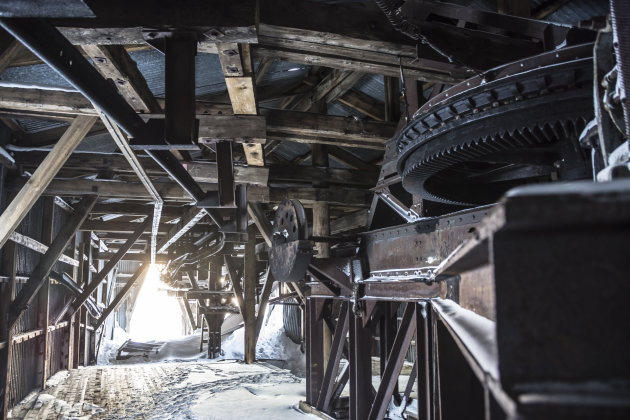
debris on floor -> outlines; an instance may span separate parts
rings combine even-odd
[[[219,420],[242,419],[245,414],[248,420],[297,419],[301,420],[316,419],[313,415],[304,414],[297,408],[299,401],[305,399],[305,386],[304,379],[297,378],[288,371],[262,363],[249,365],[239,362],[196,361],[182,362],[96,366],[74,370],[60,377],[52,377],[45,390],[31,395],[13,408],[11,419],[137,419],[190,419]]]

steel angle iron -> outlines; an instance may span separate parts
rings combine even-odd
[[[305,276],[313,254],[313,245],[308,236],[308,224],[304,208],[298,200],[291,200],[285,199],[280,204],[275,213],[272,234],[272,244],[269,255],[270,268],[276,280],[283,282],[296,282],[302,280]]]

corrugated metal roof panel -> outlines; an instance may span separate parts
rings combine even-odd
[[[34,133],[58,127],[69,126],[69,123],[57,121],[33,120],[23,120],[15,120],[22,130],[27,133]]]

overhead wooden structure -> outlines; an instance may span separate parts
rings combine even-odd
[[[138,291],[152,263],[162,266],[162,280],[175,289],[190,327],[202,329],[202,343],[211,358],[221,355],[221,325],[227,315],[243,318],[245,363],[256,360],[256,345],[273,289],[278,291],[272,302],[295,306],[305,321],[294,323],[307,355],[306,411],[355,420],[382,419],[392,407],[407,404],[416,380],[422,418],[520,416],[514,396],[519,373],[502,366],[514,381],[506,385],[474,363],[474,355],[447,317],[465,307],[485,319],[469,328],[475,333],[504,309],[492,299],[504,293],[487,271],[501,243],[500,210],[487,222],[488,207],[460,211],[475,204],[435,193],[444,184],[461,196],[474,196],[494,181],[516,186],[523,176],[551,180],[580,178],[589,153],[601,153],[608,164],[626,153],[611,153],[619,137],[594,151],[597,127],[587,126],[592,92],[575,100],[569,95],[593,86],[593,77],[614,79],[606,61],[593,76],[592,42],[606,58],[611,34],[594,15],[583,16],[566,1],[504,0],[473,9],[463,1],[277,1],[161,0],[150,2],[72,0],[34,9],[27,0],[0,3],[0,202],[7,204],[0,215],[0,317],[0,378],[2,414],[55,372],[96,362],[100,342],[116,321],[129,323]],[[622,123],[621,99],[600,82],[594,84],[600,97],[610,94],[612,111],[598,114],[607,134]],[[290,247],[294,273],[303,271],[301,278],[282,279],[274,270],[274,250]],[[523,120],[538,110],[531,127],[494,130],[493,113],[504,115],[504,125],[519,120],[504,110],[524,106]],[[550,124],[544,108],[525,105],[558,95],[568,116]],[[463,387],[451,380],[457,374],[476,386],[459,408],[444,408]],[[414,354],[413,374],[405,390],[397,389],[406,354]],[[372,389],[372,346],[381,362],[379,387]],[[568,132],[574,143],[550,151],[544,148]],[[571,104],[585,102],[589,110],[572,113]],[[607,0],[601,0],[592,9],[608,14]],[[526,143],[541,146],[530,150],[507,150]],[[456,168],[440,178],[437,164]],[[423,139],[439,135],[450,147]],[[498,262],[496,279],[510,271]],[[458,362],[452,366],[438,360],[449,357]],[[584,129],[580,142],[572,131]],[[553,14],[566,11],[571,21]],[[348,383],[350,397],[340,396]],[[278,206],[296,213],[275,212]],[[479,132],[479,139],[461,140]]]

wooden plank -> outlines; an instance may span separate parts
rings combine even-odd
[[[7,47],[0,54],[0,74],[8,67],[15,58],[24,48],[20,42],[14,39],[13,39]]]
[[[0,352],[0,389],[4,390],[0,401],[2,408],[1,414],[3,419],[7,418],[8,409],[11,384],[11,365],[13,349],[13,328],[3,321],[0,325],[0,338],[6,343],[6,347]],[[16,290],[17,260],[17,246],[13,243],[8,243],[3,247],[2,260],[2,265],[3,273],[10,279],[7,284],[2,286],[2,292],[0,295],[0,307],[3,320],[8,319],[10,308],[15,298]]]
[[[367,227],[368,219],[369,214],[367,209],[363,209],[352,213],[345,216],[340,217],[336,219],[332,219],[330,223],[330,233],[334,235],[348,231]]]
[[[157,237],[163,204],[163,200],[150,178],[145,171],[135,153],[131,148],[127,138],[119,127],[109,117],[99,110],[99,115],[117,146],[121,151],[136,174],[151,196],[153,200],[154,205],[150,247],[151,251],[151,261],[154,263],[157,250]],[[139,80],[144,81],[143,77],[136,68],[135,85]],[[130,102],[135,99],[129,98]]]
[[[149,224],[147,227],[146,222],[132,222],[104,221],[87,220],[80,226],[79,230],[83,231],[106,232],[111,232],[127,234],[133,233],[135,231],[141,226],[145,226],[143,233],[150,233],[152,228]],[[160,227],[160,231],[164,233],[168,232],[171,227],[169,224],[162,224]]]
[[[253,220],[262,236],[268,246],[272,246],[272,228],[271,224],[265,215],[264,211],[260,203],[256,203],[248,202],[247,207],[248,213],[251,219]]]
[[[329,155],[344,164],[354,169],[370,171],[379,170],[376,166],[366,162],[360,159],[352,153],[345,150],[339,147],[334,146],[332,147],[328,147],[328,151]]]
[[[319,236],[326,237],[330,235],[329,206],[327,201],[318,201],[313,204],[313,236]],[[316,258],[330,258],[330,244],[327,242],[314,242],[314,249],[317,253]]]
[[[378,178],[378,172],[374,170],[369,171],[349,169],[343,169],[323,167],[306,166],[274,165],[270,167],[270,178],[276,186],[282,182],[291,183],[298,183],[296,182],[310,183],[314,180],[327,184],[337,184],[347,186],[367,187],[371,188],[376,185]]]
[[[240,278],[237,274],[236,262],[233,257],[226,255],[224,257],[225,264],[232,284],[234,294],[238,304],[241,314],[244,320],[246,316],[247,309],[244,302],[243,289],[240,282]]]
[[[44,333],[38,343],[41,360],[37,368],[42,370],[38,374],[41,388],[44,389],[46,383],[49,365],[48,338],[50,299],[50,280],[48,278],[38,293],[38,304],[37,327],[43,329]],[[55,206],[53,197],[44,197],[44,208],[42,232],[42,241],[49,245],[53,243],[54,225],[54,216]]]
[[[370,96],[360,91],[355,90],[351,90],[339,98],[338,101],[345,105],[370,117],[377,121],[386,121],[383,109],[383,104]]]
[[[7,207],[0,217],[0,248],[4,245],[9,237],[47,187],[72,152],[79,144],[96,120],[94,117],[90,117],[78,116],[74,121],[25,185]]]
[[[549,2],[545,2],[535,9],[531,11],[532,17],[536,19],[544,19],[556,11],[570,2],[572,0],[554,0]]]
[[[235,114],[251,114],[255,115],[257,111],[256,105],[252,102],[252,98],[254,89],[253,81],[252,77],[226,77],[226,83]]]
[[[70,311],[70,315],[74,314],[85,302],[88,298],[96,289],[100,285],[102,281],[117,264],[151,223],[152,219],[148,218],[143,222],[139,224],[135,231],[131,234],[127,240],[116,253],[92,279],[90,284],[86,285],[82,294],[77,297],[72,304],[72,308]]]
[[[323,98],[326,103],[330,103],[335,101],[339,99],[348,93],[352,88],[365,74],[361,72],[351,71],[344,79],[328,92],[324,98]]]
[[[169,230],[166,236],[159,241],[157,252],[159,253],[163,253],[182,236],[198,223],[206,214],[204,210],[193,206],[191,206],[183,215],[180,221]]]
[[[207,140],[215,141],[220,140],[232,140],[243,143],[264,143],[266,136],[266,126],[264,117],[255,115],[238,115],[228,116],[205,115],[198,116],[199,122],[199,142],[203,142]]]
[[[258,313],[256,317],[255,330],[255,337],[254,339],[256,344],[261,331],[265,315],[268,305],[269,301],[269,297],[271,293],[273,287],[274,279],[270,269],[268,268],[263,287],[260,296]]]
[[[192,312],[192,310],[190,304],[187,299],[181,299],[181,300],[186,312],[188,317],[193,331],[197,329],[196,321]]]
[[[20,291],[11,307],[8,325],[13,326],[17,320],[23,313],[35,296],[43,284],[47,279],[49,274],[61,253],[62,253],[82,222],[84,221],[92,207],[97,200],[97,196],[87,196],[76,207],[74,212],[66,222],[58,233],[47,252],[41,259],[33,271],[28,282]]]
[[[136,63],[129,55],[123,46],[119,45],[99,45],[89,44],[80,46],[92,61],[96,69],[107,79],[111,80],[125,100],[139,113],[160,113],[162,109],[150,90],[146,81],[138,69]]]
[[[299,188],[277,188],[270,189],[270,195],[269,197],[271,202],[281,202],[284,198],[298,199],[306,206],[312,206],[315,202],[322,201],[326,201],[332,206],[369,207],[370,199],[372,193],[361,190],[354,190],[338,188],[310,188],[303,187]]]
[[[111,171],[118,174],[132,174],[136,172],[129,166],[128,161],[123,155],[115,153],[110,154],[90,153],[73,153],[66,162],[63,168],[64,170],[85,171]],[[218,183],[218,177],[217,162],[197,161],[181,161],[181,163],[198,183]],[[269,168],[251,167],[240,165],[234,165],[235,183],[267,186]],[[35,151],[31,152],[15,152],[16,162],[26,168],[36,168],[45,156],[45,152]],[[154,160],[146,156],[136,156],[147,175],[154,176],[163,176],[164,172]],[[168,212],[168,207],[164,207],[163,212]],[[150,211],[154,211],[151,206]],[[95,208],[99,207],[98,203]]]
[[[95,330],[99,328],[106,320],[110,314],[118,309],[122,302],[128,295],[136,282],[138,283],[138,289],[140,289],[146,277],[146,274],[149,267],[149,263],[143,263],[136,271],[131,278],[128,279],[125,285],[118,293],[99,318],[94,325]]]
[[[39,253],[44,254],[46,253],[49,247],[27,236],[14,231],[9,237],[10,240],[15,243],[26,247]],[[58,261],[63,262],[72,266],[79,267],[79,261],[69,257],[63,254],[62,253],[59,257]]]
[[[250,49],[248,44],[218,44],[219,56],[224,72],[226,85],[234,113],[237,114],[258,115],[258,106],[256,98],[255,84],[255,77],[253,74],[253,64],[251,56]],[[255,166],[264,166],[264,156],[262,144],[266,141],[264,139],[256,143],[249,143],[244,145],[243,149],[248,165]]]
[[[283,139],[273,134],[288,135],[294,135],[297,142],[301,136],[308,137],[317,137],[331,139],[338,139],[348,145],[352,141],[356,141],[356,145],[363,144],[373,144],[379,148],[384,148],[385,143],[395,134],[395,124],[391,123],[368,121],[358,121],[352,118],[283,110],[263,110],[262,114],[266,116],[267,124],[267,139]]]
[[[335,88],[353,73],[351,71],[333,70],[321,80],[317,86],[309,93],[305,95],[294,105],[290,108],[297,111],[309,111],[315,103],[325,98]]]
[[[346,145],[367,146],[373,145],[377,148],[383,148],[384,143],[395,134],[396,124],[390,123],[360,122],[346,117],[327,115],[318,115],[292,111],[262,109],[261,114],[267,117],[266,132],[268,140],[272,135],[279,140],[287,140],[308,143],[318,143],[319,138],[326,140],[336,139],[344,141]],[[17,112],[30,113],[38,112],[50,115],[54,115],[60,112],[71,115],[97,115],[96,111],[89,102],[79,93],[36,89],[14,88],[6,88],[0,87],[0,108]],[[212,133],[212,120],[208,119],[208,124],[204,124],[203,115],[216,115],[216,111],[209,110],[205,103],[198,102],[198,117],[200,117],[200,131],[209,138],[218,133]],[[223,114],[231,112],[223,106],[220,110]],[[151,114],[146,117],[158,117],[164,114]],[[236,118],[233,124],[238,124],[240,119]],[[292,138],[282,138],[290,134]],[[373,115],[377,111],[368,111]]]

